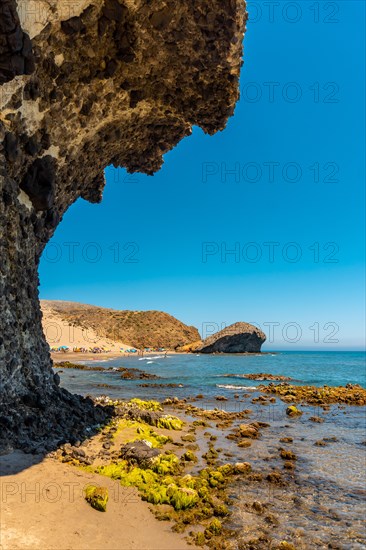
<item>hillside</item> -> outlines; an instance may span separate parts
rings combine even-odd
[[[66,331],[73,331],[77,334],[87,335],[89,345],[97,339],[104,340],[109,343],[113,342],[138,348],[151,347],[162,347],[170,349],[196,341],[200,338],[198,331],[195,327],[186,325],[174,317],[164,312],[156,311],[139,311],[117,310],[73,302],[41,300],[41,305],[43,313],[43,324],[45,333],[50,345],[64,344],[70,338],[66,338]],[[57,330],[56,326],[61,327],[57,344],[56,344]]]

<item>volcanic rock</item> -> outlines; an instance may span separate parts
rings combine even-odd
[[[79,439],[84,426],[100,423],[106,416],[100,408],[93,413],[94,404],[60,389],[54,376],[49,350],[42,329],[38,292],[38,267],[41,255],[67,209],[80,197],[94,204],[100,202],[105,183],[104,170],[106,166],[124,167],[129,172],[141,172],[151,175],[161,167],[164,155],[197,126],[210,135],[224,128],[239,98],[239,76],[242,63],[242,42],[247,17],[243,0],[212,0],[176,2],[129,2],[122,0],[75,0],[71,11],[65,8],[65,2],[46,1],[35,18],[15,0],[2,0],[0,7],[0,375],[1,439],[4,444],[25,444],[29,436],[48,439],[52,433],[58,438],[71,433]]]
[[[119,456],[132,464],[137,465],[140,467],[146,468],[151,465],[154,459],[161,454],[161,451],[155,448],[150,447],[145,441],[140,440],[136,440],[136,441],[128,443],[122,446],[121,447]]]
[[[204,340],[201,346],[196,351],[200,353],[253,353],[260,352],[262,345],[266,339],[266,335],[258,328],[250,324],[242,322],[237,322],[209,337]]]

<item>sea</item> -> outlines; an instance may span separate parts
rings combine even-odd
[[[64,370],[61,376],[62,384],[73,393],[88,394],[95,396],[105,393],[114,398],[128,399],[132,396],[147,399],[156,399],[160,400],[172,395],[182,398],[202,393],[208,398],[213,398],[219,394],[229,397],[235,392],[247,389],[255,389],[258,384],[267,384],[268,382],[257,382],[239,377],[247,373],[268,373],[288,376],[292,378],[294,384],[321,386],[325,385],[334,386],[344,385],[348,383],[359,384],[366,388],[366,352],[284,352],[244,355],[211,355],[175,354],[164,356],[163,354],[149,355],[142,357],[135,356],[98,360],[97,355],[89,361],[81,361],[85,364],[106,368],[106,372],[78,371]],[[124,380],[110,369],[119,367],[137,368],[162,378],[159,380]],[[141,387],[141,383],[179,384],[182,388],[155,388]],[[100,384],[109,384],[108,391],[101,392]]]
[[[286,415],[286,404],[277,398],[276,403],[265,406],[251,400],[259,395],[258,385],[270,382],[245,379],[244,374],[270,373],[292,377],[291,384],[322,386],[334,386],[356,384],[366,387],[366,365],[364,352],[291,352],[287,351],[252,355],[151,355],[144,357],[125,357],[102,360],[94,359],[83,363],[106,368],[105,372],[64,369],[60,374],[62,386],[74,393],[93,396],[106,395],[116,399],[136,398],[161,400],[177,397],[202,408],[235,411],[248,408],[253,411],[248,422],[257,420],[268,423],[270,427],[261,430],[261,437],[248,448],[240,448],[213,424],[209,431],[218,438],[216,443],[221,448],[219,462],[238,461],[249,461],[255,471],[266,472],[273,470],[283,471],[283,461],[279,455],[281,447],[293,450],[297,456],[295,471],[283,485],[278,484],[239,481],[233,489],[231,496],[234,503],[229,525],[248,541],[260,537],[276,542],[289,541],[299,550],[311,548],[366,549],[366,407],[337,405],[331,405],[329,412],[314,406],[298,405],[303,412],[302,416],[294,419]],[[114,369],[119,367],[136,368],[157,375],[160,379],[126,380]],[[197,443],[203,449],[207,443],[207,437],[197,437]],[[293,443],[285,445],[279,441],[285,437],[293,437]],[[323,418],[322,424],[309,420],[314,416]],[[217,396],[226,397],[226,401],[216,401]],[[174,387],[159,386],[173,383]],[[267,548],[275,548],[271,541]],[[238,537],[238,549],[242,547]],[[204,398],[196,399],[199,394]]]

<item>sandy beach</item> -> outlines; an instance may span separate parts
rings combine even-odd
[[[142,357],[141,353],[125,353],[118,351],[113,351],[105,353],[84,353],[69,351],[65,352],[51,352],[51,357],[55,364],[64,361],[76,362],[81,361],[104,361],[110,359],[120,358],[127,357]],[[155,356],[174,355],[177,353],[173,351],[161,352],[155,352],[144,352],[142,356]],[[187,354],[179,352],[179,355]]]
[[[27,455],[19,451],[3,457],[0,482],[1,498],[0,531],[0,550],[20,550],[25,549],[50,550],[83,549],[99,550],[104,547],[113,550],[183,550],[190,548],[181,535],[172,532],[168,524],[156,520],[149,510],[149,505],[138,497],[136,489],[121,487],[118,482],[105,477],[88,473],[62,463],[52,458],[45,458],[41,456]],[[90,507],[83,497],[83,489],[90,483],[104,486],[108,488],[110,496],[107,513],[103,514]]]
[[[43,313],[42,324],[44,333],[50,348],[55,347],[65,346],[71,350],[74,348],[83,348],[88,349],[94,347],[104,347],[111,351],[107,355],[113,354],[117,355],[121,355],[120,348],[127,349],[133,348],[133,346],[122,341],[103,338],[94,330],[90,327],[86,329],[80,326],[73,325],[62,319],[60,315],[55,314],[48,304],[44,302],[42,305],[42,315]]]
[[[107,353],[76,353],[72,351],[65,352],[51,352],[51,357],[55,364],[64,361],[76,362],[81,361],[96,361],[112,359],[118,357],[123,357],[125,354],[116,351],[112,351]]]

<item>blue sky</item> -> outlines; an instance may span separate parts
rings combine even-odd
[[[129,175],[122,169],[107,168],[103,203],[93,206],[81,199],[69,209],[43,256],[40,269],[40,298],[72,300],[120,309],[155,309],[167,311],[187,323],[197,326],[204,336],[225,325],[240,320],[257,323],[271,337],[263,349],[359,349],[363,347],[365,330],[364,251],[365,114],[364,109],[364,1],[333,2],[249,2],[249,22],[244,44],[244,64],[241,80],[241,99],[225,131],[208,137],[198,128],[166,156],[163,168],[152,177],[138,174]]]

